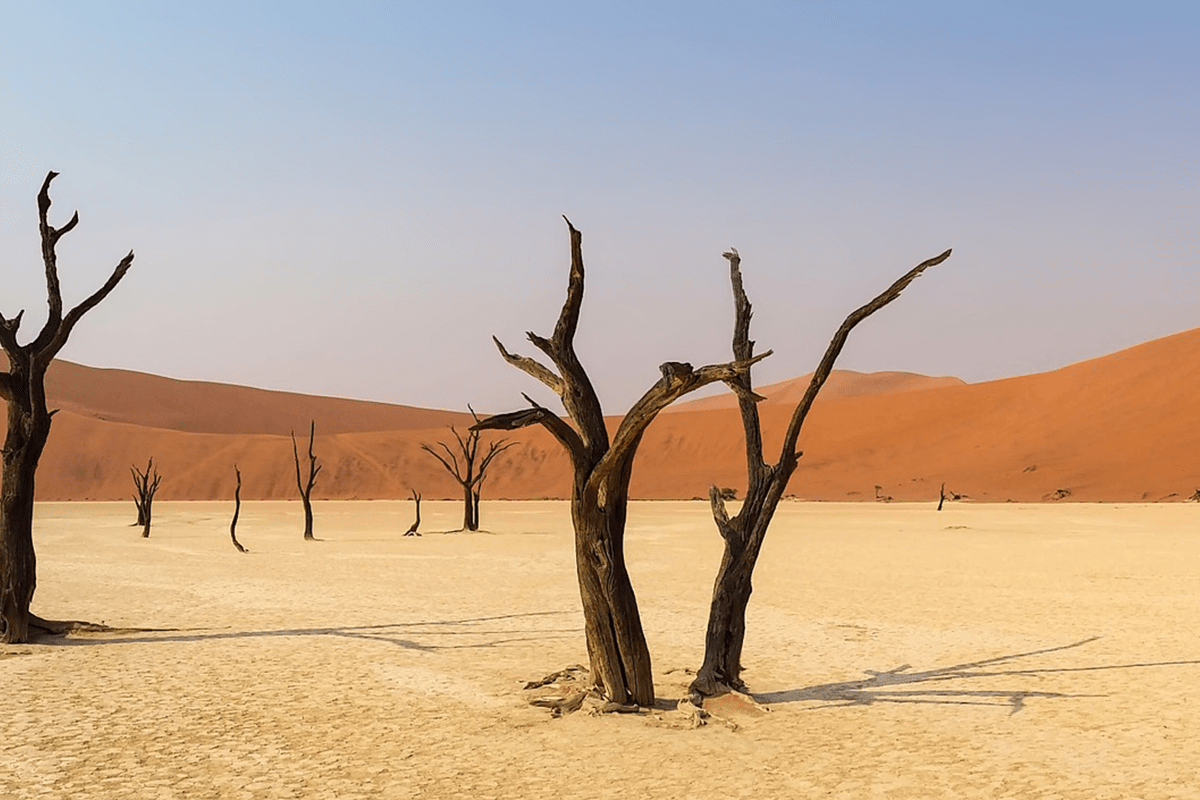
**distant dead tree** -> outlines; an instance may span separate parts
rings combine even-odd
[[[916,266],[870,302],[850,314],[836,332],[794,412],[783,438],[779,459],[773,466],[765,463],[760,419],[749,368],[725,380],[737,394],[745,438],[748,487],[740,512],[730,518],[717,486],[710,489],[710,501],[716,526],[724,542],[724,552],[715,582],[706,633],[704,661],[689,688],[689,697],[698,705],[704,697],[716,695],[728,688],[743,690],[741,658],[745,631],[745,612],[752,590],[752,574],[770,522],[799,460],[797,445],[802,426],[818,394],[828,378],[853,327],[900,296],[901,292],[927,269],[945,261],[952,251],[947,251]],[[733,353],[739,363],[753,364],[755,342],[750,338],[751,306],[745,293],[737,250],[723,254],[729,262],[735,305]]]
[[[590,664],[590,684],[614,705],[654,706],[654,689],[650,658],[624,556],[624,539],[630,479],[635,452],[646,429],[660,411],[681,396],[716,381],[732,381],[765,355],[694,369],[688,363],[668,362],[659,367],[662,375],[626,413],[611,440],[597,394],[573,347],[584,291],[584,268],[580,232],[568,221],[571,249],[571,263],[567,295],[552,336],[548,339],[528,332],[527,339],[548,357],[557,371],[532,358],[510,353],[498,339],[493,339],[504,360],[542,382],[559,396],[574,426],[525,395],[530,408],[489,417],[475,424],[471,430],[510,430],[541,424],[569,454],[573,472],[571,508],[575,536],[577,572],[585,620],[585,632]]]
[[[7,430],[3,451],[3,476],[0,480],[0,643],[28,642],[30,626],[44,628],[44,622],[28,611],[36,588],[36,560],[32,536],[36,469],[50,432],[53,411],[48,410],[45,389],[45,372],[81,318],[104,299],[124,277],[134,260],[132,251],[121,260],[103,286],[65,314],[57,268],[56,243],[79,223],[77,211],[61,229],[51,226],[46,216],[51,205],[49,186],[58,173],[49,172],[37,197],[42,255],[47,286],[48,316],[36,338],[23,345],[16,339],[24,310],[9,319],[0,314],[0,344],[8,357],[8,371],[0,373],[0,398],[7,404]]]
[[[415,520],[409,528],[404,534],[404,536],[421,536],[418,530],[421,521],[420,514],[420,510],[421,494],[410,488],[411,496],[415,503]]]
[[[137,493],[133,496],[137,510],[137,522],[134,524],[143,526],[143,538],[148,538],[150,534],[152,515],[152,504],[162,477],[153,466],[153,458],[150,458],[144,471],[139,470],[136,466],[131,466],[131,472]]]
[[[477,531],[479,527],[479,505],[482,485],[487,471],[495,457],[516,444],[504,439],[488,443],[487,452],[479,456],[480,431],[473,428],[463,438],[452,424],[450,429],[457,443],[458,455],[445,443],[440,441],[436,443],[445,453],[445,458],[431,446],[423,443],[420,447],[439,461],[442,465],[459,483],[463,491],[464,507],[463,531]],[[481,422],[478,415],[468,406],[475,423]],[[459,454],[462,460],[460,465]]]
[[[241,478],[240,471],[235,463],[236,484],[235,493],[235,509],[230,526],[230,534],[233,546],[241,553],[250,552],[240,544],[236,536],[236,528],[240,512],[240,500]]]
[[[945,483],[941,483],[941,487],[939,503],[937,509],[938,511],[942,510],[944,502],[948,499],[952,501],[958,501],[967,497],[966,495],[952,491],[954,490],[947,491],[945,487]]]
[[[314,540],[313,529],[313,515],[311,501],[311,493],[318,474],[322,467],[318,465],[313,450],[313,444],[315,433],[315,419],[310,422],[310,434],[308,450],[308,460],[309,464],[307,481],[302,479],[301,468],[294,431],[291,432],[295,464],[296,483],[301,496],[305,517],[304,540]]]
[[[1198,489],[1186,500],[1189,502],[1200,502],[1200,489]]]
[[[875,500],[879,502],[892,502],[893,496],[882,494],[882,485],[875,485]]]

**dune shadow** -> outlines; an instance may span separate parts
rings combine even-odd
[[[865,679],[824,684],[789,690],[753,694],[755,700],[766,705],[799,702],[815,703],[813,709],[895,703],[1008,706],[1011,715],[1020,712],[1029,698],[1056,699],[1105,697],[1101,695],[1018,689],[921,688],[897,689],[892,687],[1011,677],[1041,677],[1058,673],[1076,673],[1175,666],[1200,665],[1200,659],[1083,666],[1022,667],[1013,664],[1023,659],[1080,648],[1101,638],[1094,636],[1074,643],[915,672],[908,663],[886,671],[864,670],[869,677]]]
[[[45,640],[43,644],[66,647],[123,644],[151,644],[287,637],[337,637],[366,640],[389,644],[410,650],[428,652],[462,649],[487,649],[514,643],[577,636],[582,632],[582,627],[562,628],[543,628],[531,627],[509,628],[499,624],[509,620],[527,620],[533,618],[577,614],[573,611],[542,611],[458,619],[405,622],[355,626],[334,626],[261,630],[189,629],[185,632],[174,629],[159,629],[168,636],[128,635],[151,633],[149,629],[112,629],[95,632],[81,632]]]

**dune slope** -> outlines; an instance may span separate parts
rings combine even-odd
[[[798,497],[825,500],[873,500],[877,493],[900,500],[936,500],[941,483],[975,500],[1000,502],[1052,500],[1123,501],[1186,499],[1200,483],[1200,332],[1198,328],[1047,373],[977,384],[937,378],[838,376],[845,383],[886,388],[824,394],[814,409],[800,442],[805,455],[790,488]],[[41,499],[118,499],[130,496],[129,466],[154,456],[164,475],[160,496],[166,499],[215,499],[232,497],[233,464],[242,468],[247,499],[282,499],[296,496],[288,430],[315,416],[318,425],[317,454],[325,466],[314,494],[326,498],[403,498],[412,487],[431,497],[458,497],[459,487],[419,445],[451,440],[447,425],[464,423],[462,414],[179,381],[62,364],[51,390],[62,409],[38,475]],[[744,456],[739,417],[726,398],[707,398],[657,420],[646,435],[635,466],[632,491],[639,498],[689,498],[705,495],[710,484],[742,489]],[[499,457],[484,489],[486,498],[564,498],[569,491],[568,466],[556,443],[539,429],[515,433],[518,445]],[[762,408],[769,458],[786,424],[802,379],[778,384]]]

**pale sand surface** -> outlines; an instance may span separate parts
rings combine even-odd
[[[679,712],[557,718],[525,704],[519,684],[585,658],[567,506],[560,502],[484,503],[486,533],[400,537],[412,517],[407,503],[318,503],[316,544],[300,541],[298,503],[245,503],[238,536],[253,552],[240,556],[228,542],[229,503],[161,503],[150,541],[130,527],[132,504],[43,504],[38,507],[39,587],[34,609],[45,616],[178,631],[95,634],[0,650],[0,796],[8,798],[541,797],[1200,798],[1200,527],[1196,505],[956,506],[786,503],[778,513],[759,569],[749,613],[745,677],[771,712],[690,730]],[[677,701],[689,676],[672,669],[697,666],[719,542],[703,503],[633,503],[627,548],[662,698]],[[424,503],[423,531],[447,530],[460,519],[458,503]]]

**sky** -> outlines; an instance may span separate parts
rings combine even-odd
[[[858,370],[906,370],[980,381],[1044,371],[1200,325],[1200,205],[1196,165],[1200,129],[1200,4],[1149,2],[266,2],[0,2],[0,312],[27,310],[24,330],[31,336],[46,314],[35,197],[47,170],[54,170],[52,223],[79,209],[81,224],[59,243],[59,271],[68,305],[93,292],[130,248],[137,258],[123,283],[79,324],[61,357],[94,366],[429,407],[499,411],[520,407],[522,390],[550,405],[549,390],[501,361],[490,338],[534,356],[524,332],[551,333],[564,296],[569,258],[565,214],[582,232],[588,283],[576,346],[609,413],[621,413],[657,379],[661,361],[728,361],[733,313],[724,250],[737,247],[755,311],[753,338],[776,353],[754,370],[760,385],[810,372],[842,319],[918,262],[952,247],[955,254],[855,331],[838,366]]]

